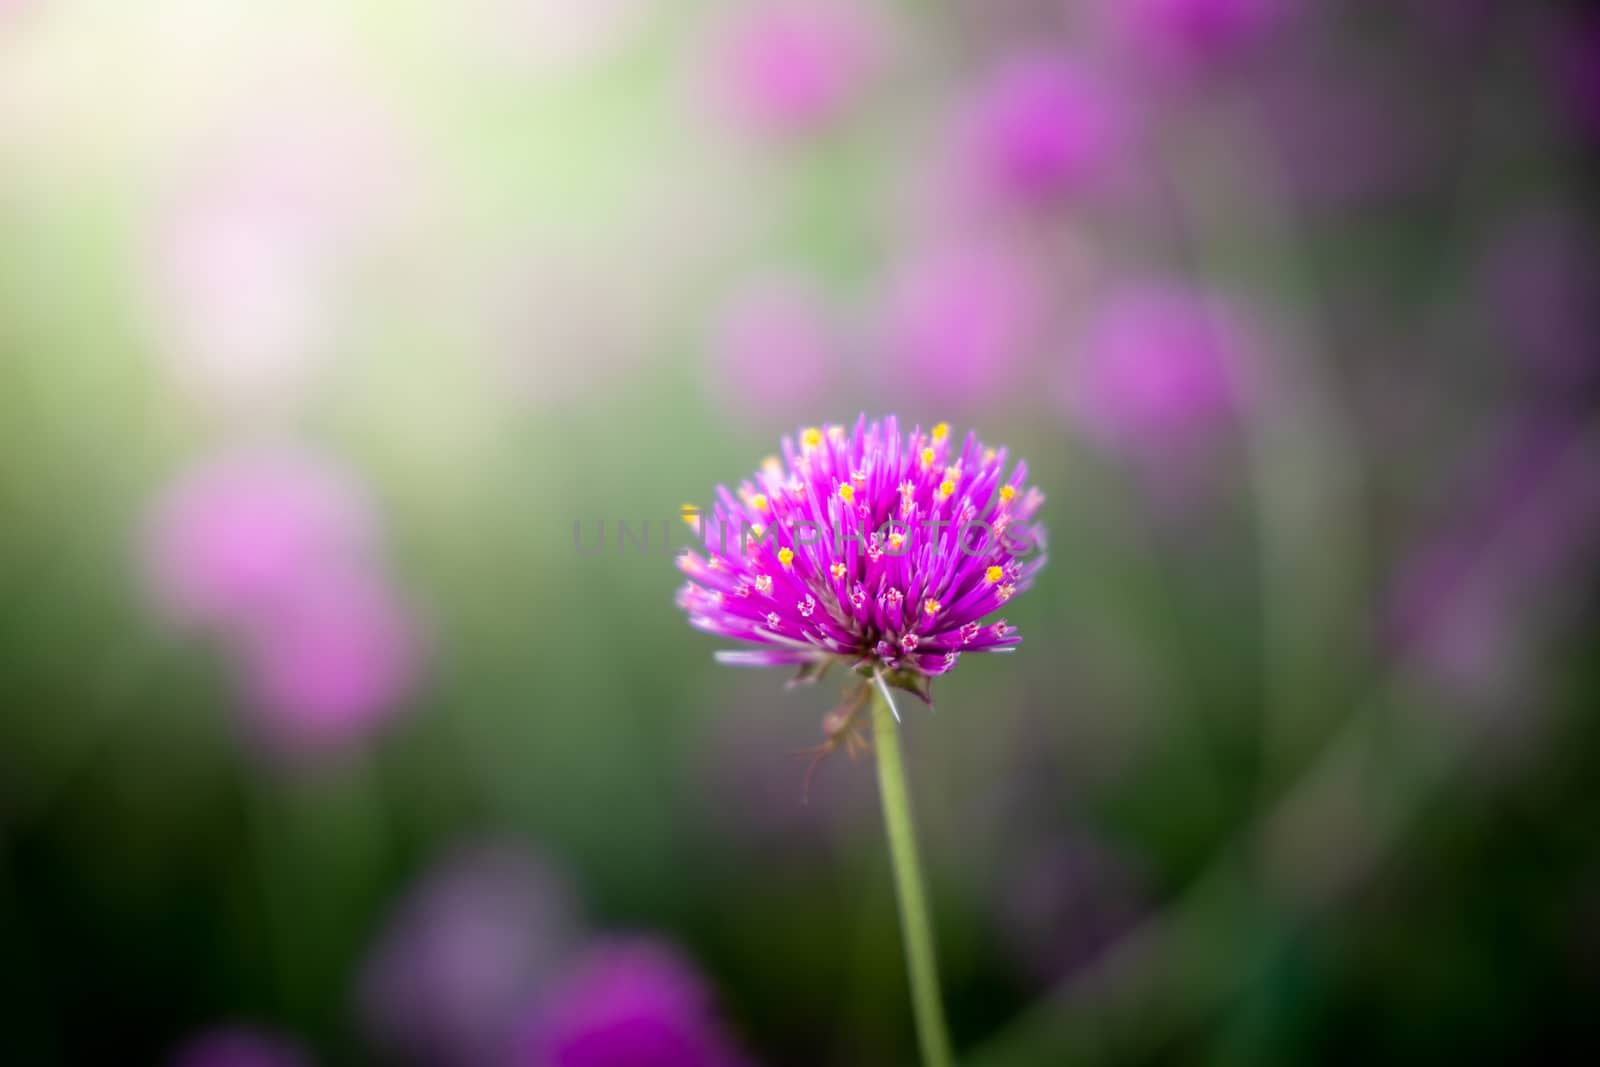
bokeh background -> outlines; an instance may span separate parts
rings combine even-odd
[[[784,689],[781,674],[721,668],[672,604],[677,509],[743,477],[797,427],[890,413],[1010,445],[1046,492],[1052,563],[1009,613],[1026,640],[1015,657],[968,658],[905,727],[956,1046],[970,1065],[1574,1062],[1600,1047],[1600,841],[1596,549],[1600,544],[1600,269],[1591,190],[1600,138],[1600,22],[1590,7],[1523,0],[584,0],[0,0],[0,1063],[270,1067],[368,1063],[527,1067],[911,1064],[915,1052],[871,761],[828,760],[801,803],[805,757],[837,687]],[[652,551],[575,552],[573,525],[651,521]]]

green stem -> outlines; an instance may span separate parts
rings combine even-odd
[[[933,939],[911,814],[910,801],[901,753],[896,716],[887,689],[880,680],[873,701],[873,735],[877,758],[881,795],[896,889],[918,1038],[925,1067],[951,1067],[954,1061],[940,997]]]

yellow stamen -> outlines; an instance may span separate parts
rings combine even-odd
[[[1004,575],[1003,567],[994,565],[987,568],[985,575],[985,581],[989,584],[993,584],[999,582]]]
[[[836,562],[830,566],[830,572],[835,579],[841,579],[845,576],[847,568],[845,564],[841,562]]]
[[[955,482],[949,479],[945,479],[938,488],[938,492],[941,497],[946,498],[950,497],[955,492]]]
[[[921,454],[921,462],[924,467],[930,467],[934,464],[935,458],[935,451],[930,447],[924,449]]]
[[[1014,498],[1016,493],[1015,487],[1010,485],[1003,485],[999,491],[999,495],[1002,502],[1010,503]]]
[[[778,553],[778,557],[780,564],[787,568],[791,568],[794,557],[794,551],[787,547],[782,547]]]
[[[926,615],[932,616],[938,613],[942,605],[937,599],[930,597],[924,600],[923,609]]]
[[[811,427],[804,430],[801,436],[803,446],[807,449],[815,449],[821,445],[823,438],[822,431],[815,427]]]
[[[993,462],[997,455],[997,451],[993,448],[987,448],[983,454],[983,459],[985,463]]]
[[[904,535],[897,531],[889,533],[888,540],[889,546],[894,549],[899,549],[904,541]]]
[[[750,503],[753,508],[759,511],[769,511],[770,505],[766,494],[757,493],[751,497]]]
[[[700,515],[698,507],[692,504],[684,504],[681,509],[681,515],[685,523],[691,526],[696,526]]]
[[[933,427],[932,431],[932,437],[934,441],[941,441],[948,437],[950,429],[949,424],[945,422],[940,422]]]
[[[855,492],[854,486],[847,482],[841,482],[838,486],[837,492],[840,499],[847,503],[852,503]]]

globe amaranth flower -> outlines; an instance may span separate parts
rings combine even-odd
[[[1032,521],[1044,497],[1026,484],[1026,464],[1007,469],[1006,450],[987,448],[970,432],[959,446],[944,423],[902,435],[893,416],[879,422],[806,429],[732,492],[721,486],[709,514],[692,516],[707,552],[686,551],[679,561],[689,578],[677,600],[694,626],[713,634],[751,643],[756,648],[717,653],[721,662],[752,666],[799,666],[801,680],[812,680],[837,661],[927,698],[927,679],[950,670],[963,652],[1006,652],[1021,642],[1015,627],[989,618],[1029,584],[1043,563],[1043,529]]]
[[[870,9],[860,4],[830,0],[765,0],[739,6],[722,34],[718,57],[722,86],[731,109],[755,128],[776,135],[806,135],[830,126],[860,100],[883,60],[883,31]]]
[[[1029,51],[1009,57],[976,86],[960,117],[958,142],[980,190],[999,201],[1025,205],[1051,203],[1099,190],[1113,174],[1129,143],[1131,119],[1113,87],[1083,64],[1067,56],[1046,51]]]
[[[712,990],[692,963],[669,945],[648,940],[634,939],[599,944],[581,956],[568,973],[536,1006],[520,1036],[514,1063],[528,1067],[743,1067],[750,1063],[720,1026]]]
[[[1145,62],[1158,74],[1180,75],[1220,66],[1261,44],[1289,15],[1290,0],[1116,0],[1109,8],[1114,17],[1122,19],[1124,30]]]

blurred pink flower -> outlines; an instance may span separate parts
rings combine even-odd
[[[376,527],[370,504],[363,490],[339,468],[311,453],[289,447],[230,452],[200,463],[183,474],[156,499],[146,532],[146,577],[153,596],[165,612],[183,623],[234,626],[254,621],[294,598],[328,572],[363,564],[375,549]]]
[[[859,102],[882,59],[883,29],[865,4],[853,0],[760,0],[740,5],[721,32],[717,47],[718,81],[730,109],[759,130],[785,135],[812,133],[834,123]]]
[[[716,324],[713,342],[712,386],[732,413],[768,420],[802,421],[820,402],[847,359],[844,331],[822,293],[804,282],[780,279],[759,283],[734,296]]]
[[[225,128],[198,149],[172,195],[155,216],[148,253],[151,312],[163,351],[179,383],[203,401],[228,407],[271,404],[298,397],[330,353],[337,315],[353,261],[378,232],[406,215],[416,168],[405,164],[388,113],[340,77],[296,70],[297,78],[271,82],[262,99],[234,109]]]
[[[1141,73],[1181,77],[1223,64],[1258,46],[1283,22],[1289,0],[1110,0],[1112,14],[1142,67]]]
[[[971,406],[999,396],[1016,396],[1022,365],[1041,344],[1046,318],[1042,286],[1031,261],[1005,243],[987,237],[965,241],[949,240],[914,255],[892,276],[884,310],[885,345],[897,388],[948,404]]]
[[[1037,51],[1013,55],[978,85],[958,116],[956,147],[962,170],[969,174],[977,192],[1003,201],[1031,205],[1053,202],[1102,189],[1119,163],[1130,133],[1130,112],[1120,104],[1115,91],[1083,65],[1063,55]]]
[[[246,634],[240,647],[246,685],[264,742],[270,747],[300,754],[339,748],[360,741],[397,711],[418,680],[422,650],[421,633],[414,617],[385,584],[369,573],[357,572],[323,572]]]
[[[187,1041],[168,1062],[168,1067],[310,1067],[312,1060],[296,1045],[287,1039],[263,1030],[241,1027],[230,1027],[207,1031]]]
[[[1088,334],[1064,381],[1064,404],[1086,432],[1103,446],[1151,448],[1162,454],[1172,454],[1206,442],[1225,426],[1243,403],[1243,377],[1248,368],[1251,339],[1236,310],[1217,297],[1179,282],[1140,283],[1112,296],[1089,324]]]
[[[387,921],[361,973],[357,1004],[364,1029],[376,1045],[403,1062],[439,1067],[476,1067],[500,1063],[524,1008],[581,934],[575,893],[561,872],[518,841],[478,842],[453,852],[407,893]]]
[[[748,1062],[735,1048],[717,1020],[712,992],[694,965],[671,946],[648,940],[604,942],[578,958],[561,983],[533,1010],[519,1043],[518,1067],[740,1067]]]

